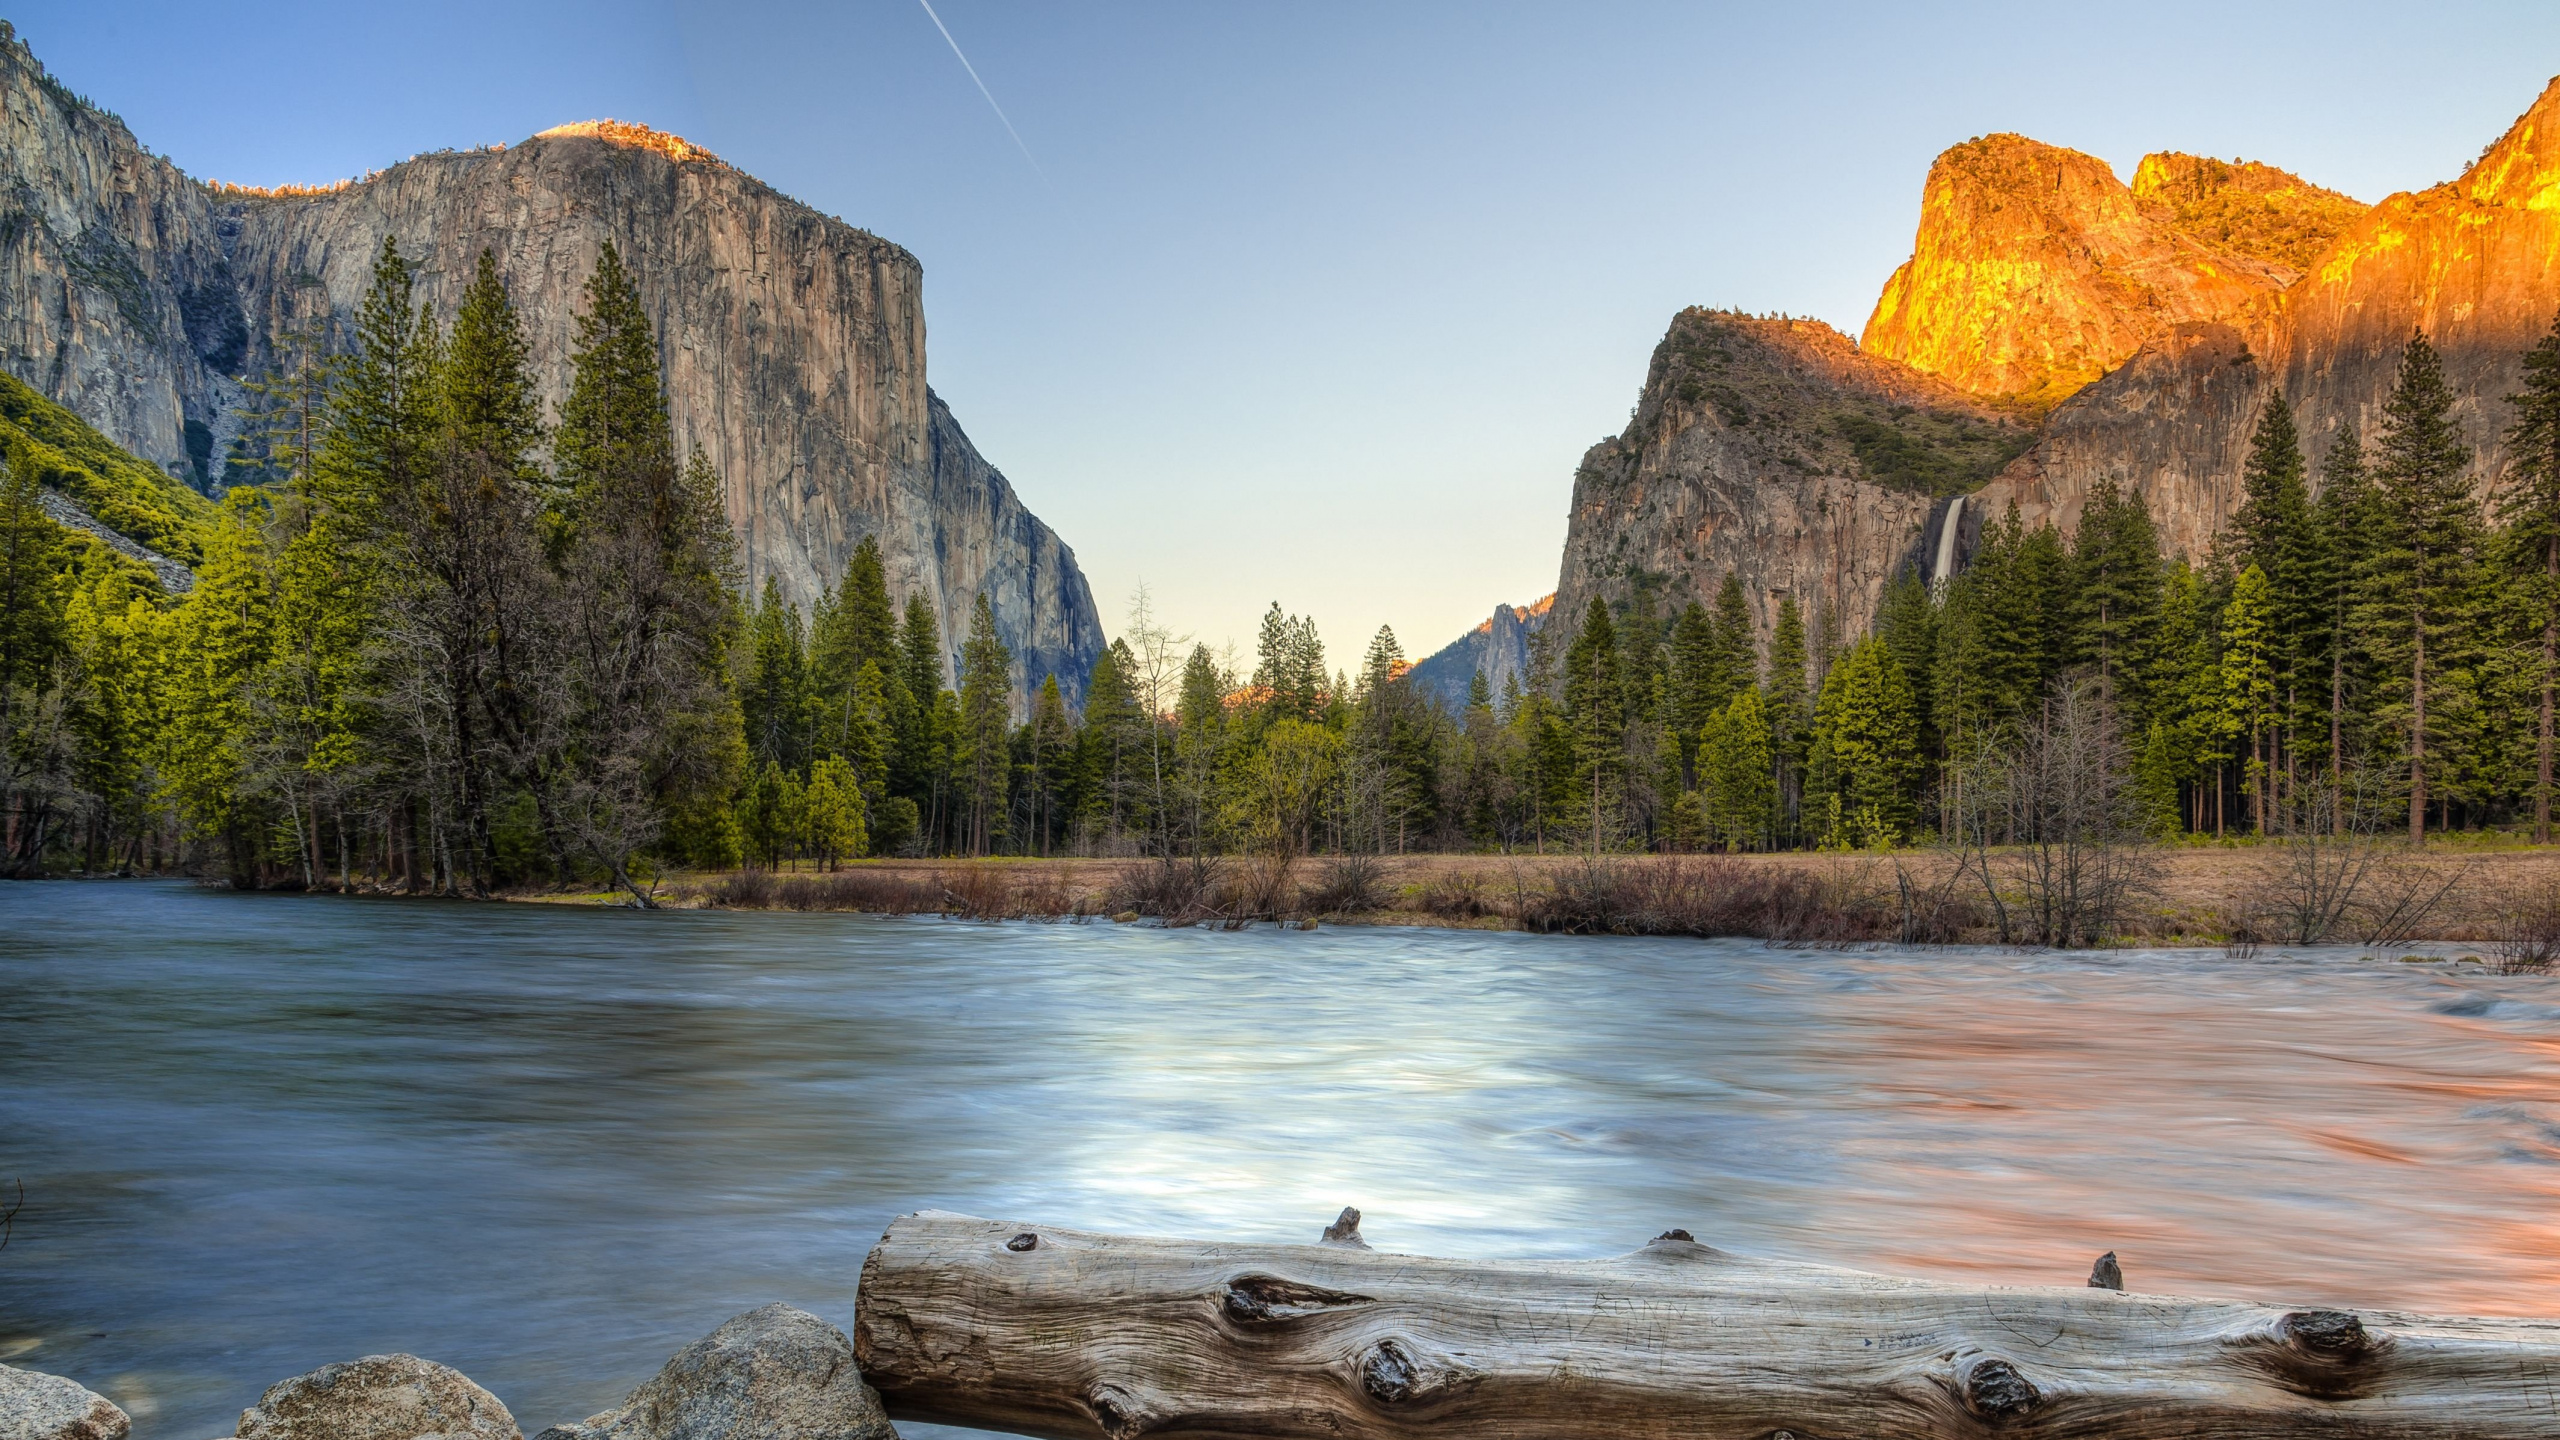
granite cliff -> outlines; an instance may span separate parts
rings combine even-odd
[[[1964,562],[1984,521],[2015,503],[2025,521],[2073,529],[2096,483],[2108,477],[2147,500],[2168,549],[2201,558],[2239,499],[2239,470],[2257,414],[2276,385],[2294,406],[2314,467],[2343,428],[2373,429],[2409,334],[2423,328],[2441,353],[2480,462],[2475,479],[2484,495],[2501,484],[2508,410],[2523,351],[2548,330],[2560,305],[2560,79],[2456,180],[2369,206],[2264,164],[2163,152],[2144,157],[2128,185],[2098,159],[2010,134],[1972,140],[1943,153],[1928,175],[1912,256],[1892,275],[1858,345],[1817,324],[1686,310],[1657,349],[1631,426],[1588,451],[1576,474],[1557,603],[1569,624],[1595,594],[1630,607],[1646,592],[1668,613],[1740,572],[1764,636],[1780,593],[1833,614],[1852,635],[1868,624],[1884,584],[1905,565],[1932,579]]]
[[[1074,698],[1106,639],[1073,552],[1029,511],[928,388],[921,266],[903,248],[806,207],[674,136],[608,121],[565,126],[513,146],[425,155],[340,185],[261,192],[198,182],[143,148],[121,122],[72,96],[12,35],[0,31],[0,364],[132,452],[215,489],[254,378],[300,335],[341,344],[383,238],[392,236],[419,267],[421,297],[449,311],[482,248],[493,252],[523,313],[546,402],[564,397],[582,283],[607,240],[630,260],[655,323],[679,444],[701,448],[721,474],[749,585],[771,577],[803,605],[837,577],[860,538],[878,536],[895,596],[923,593],[938,607],[953,651],[977,595],[989,595],[1023,695],[1052,672]]]
[[[2037,445],[1983,492],[1981,512],[2016,503],[2030,524],[2046,518],[2069,530],[2095,484],[2108,476],[2146,496],[2168,546],[2200,556],[2238,501],[2238,470],[2259,409],[2277,385],[2292,404],[2313,468],[2345,427],[2370,435],[2391,386],[2400,352],[2414,330],[2426,331],[2458,396],[2456,415],[2480,455],[2474,482],[2485,495],[2503,484],[2509,395],[2520,382],[2522,353],[2548,331],[2560,306],[2560,80],[2555,80],[2501,138],[2455,181],[2390,197],[2360,214],[2321,248],[2300,279],[2224,319],[2173,326],[2125,364],[2054,410]]]
[[[1577,471],[1556,604],[1570,624],[1597,593],[1617,602],[1651,589],[1660,613],[1671,614],[1736,571],[1763,634],[1773,622],[1780,596],[1857,621],[1871,612],[1901,562],[1918,557],[1919,537],[1952,498],[1978,487],[2029,442],[2030,432],[2010,416],[1925,373],[1865,354],[1845,336],[1818,322],[1693,309],[1680,313],[1656,349],[1634,418],[1625,431],[1590,448]]]
[[[1927,178],[1913,256],[1889,278],[1860,339],[1866,353],[1929,373],[1979,397],[2033,414],[2048,410],[2176,324],[2223,318],[2289,283],[2299,274],[2269,253],[2266,219],[2302,211],[2261,197],[2313,191],[2269,166],[2200,164],[2185,156],[2151,156],[2137,174],[2147,189],[2128,186],[2096,157],[2005,133],[1970,141],[1942,153]],[[2229,212],[2213,241],[2181,225],[2180,202],[2199,216]]]

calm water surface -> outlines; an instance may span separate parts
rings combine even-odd
[[[1298,1242],[1354,1203],[1375,1246],[1462,1255],[1608,1255],[1678,1224],[1724,1247],[1975,1281],[2078,1283],[2098,1251],[2118,1250],[2133,1288],[2496,1314],[2560,1314],[2560,983],[2342,955],[1787,951],[1740,943],[1559,939],[1418,930],[1226,933],[801,915],[661,914],[235,895],[167,883],[0,885],[0,1180],[22,1176],[28,1200],[0,1262],[0,1360],[74,1376],[127,1406],[142,1440],[221,1436],[267,1382],[356,1354],[405,1349],[456,1365],[504,1398],[527,1429],[600,1410],[730,1313],[783,1298],[848,1324],[860,1260],[891,1215],[927,1205],[1058,1225]]]

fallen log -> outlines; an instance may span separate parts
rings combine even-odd
[[[856,1363],[893,1415],[1069,1440],[1261,1436],[1261,1440],[1506,1440],[1843,1440],[1852,1436],[2402,1440],[2560,1436],[2560,1322],[2422,1317],[2124,1293],[2112,1256],[2085,1285],[2017,1288],[1951,1285],[1731,1255],[1674,1230],[1626,1256],[1585,1262],[1444,1260],[1374,1252],[1361,1243],[1354,1211],[1312,1246],[1253,1246],[1114,1236],[925,1212],[896,1219],[866,1259],[856,1304]]]

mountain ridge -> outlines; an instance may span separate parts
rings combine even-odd
[[[509,146],[425,153],[345,183],[260,189],[198,182],[142,147],[120,120],[70,94],[9,30],[0,46],[0,365],[139,456],[216,489],[252,398],[243,381],[271,368],[297,335],[342,349],[383,238],[395,238],[418,271],[420,296],[448,318],[477,253],[490,249],[520,308],[542,397],[553,408],[565,394],[581,288],[604,241],[625,253],[656,328],[678,444],[702,449],[718,471],[749,588],[770,577],[805,608],[837,577],[860,538],[878,537],[893,595],[926,594],[942,617],[948,673],[974,600],[987,594],[1014,662],[1020,703],[1050,673],[1075,700],[1105,642],[1089,588],[1069,549],[978,454],[927,384],[921,265],[902,247],[800,203],[679,137],[622,122],[578,122]]]

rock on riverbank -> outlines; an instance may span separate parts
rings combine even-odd
[[[66,1378],[0,1365],[0,1440],[124,1440],[130,1429],[129,1417],[113,1403]]]
[[[678,1354],[616,1409],[544,1430],[537,1440],[898,1440],[876,1392],[860,1378],[850,1342],[840,1329],[812,1314],[781,1303],[738,1315]],[[235,1440],[522,1440],[522,1431],[503,1402],[456,1370],[415,1356],[395,1353],[336,1363],[271,1385],[240,1418]],[[65,1378],[0,1365],[0,1440],[126,1440],[131,1424],[121,1408]]]

